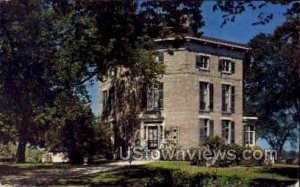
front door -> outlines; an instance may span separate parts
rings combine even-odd
[[[148,129],[148,149],[154,149],[158,148],[158,127],[156,126],[149,126]]]

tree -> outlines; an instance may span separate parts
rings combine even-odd
[[[237,16],[249,9],[253,10],[260,9],[260,10],[270,4],[277,5],[285,6],[286,12],[283,14],[289,14],[294,9],[289,7],[292,3],[292,7],[299,6],[299,3],[294,1],[277,1],[271,0],[257,1],[243,0],[239,1],[231,0],[221,1],[223,0],[219,0],[214,4],[213,9],[213,11],[221,11],[223,14],[223,21],[222,26],[226,25],[229,22],[234,22]],[[257,16],[257,21],[251,24],[254,25],[264,25],[268,23],[273,19],[274,14],[271,10],[267,10],[264,12],[260,12]]]
[[[75,47],[74,42],[67,43],[62,40],[62,50],[71,48],[73,50],[67,50],[68,54],[65,59],[66,62],[73,61],[79,57],[76,63],[81,63],[85,65],[87,74],[84,81],[96,76],[100,81],[111,80],[112,87],[110,92],[111,104],[110,110],[107,114],[113,114],[116,134],[116,152],[120,146],[127,147],[128,143],[134,141],[134,136],[138,127],[138,115],[143,109],[142,96],[144,96],[145,88],[149,88],[153,87],[164,72],[164,65],[154,62],[153,57],[154,46],[151,39],[173,35],[179,38],[188,33],[198,34],[198,30],[203,24],[200,7],[202,3],[201,1],[177,1],[177,3],[162,1],[73,1],[53,1],[54,10],[63,17],[71,14],[70,25],[77,25],[69,31],[79,34],[73,36],[68,34],[70,41],[75,41],[79,38],[83,39],[86,43],[84,50],[80,47]],[[87,33],[87,27],[82,27],[82,24],[77,24],[76,20],[81,20],[83,16],[88,20],[92,27]],[[188,18],[192,19],[190,23],[191,28],[184,25],[188,22]]]
[[[35,117],[42,112],[43,108],[48,106],[53,96],[53,85],[48,77],[50,70],[46,68],[52,65],[51,57],[53,56],[53,48],[48,48],[52,41],[48,39],[44,31],[50,27],[47,20],[48,12],[42,12],[43,8],[39,1],[25,2],[6,1],[6,2],[0,1],[0,12],[1,16],[0,37],[1,54],[0,59],[0,98],[1,106],[0,110],[2,124],[16,130],[15,138],[18,143],[17,155],[16,156],[17,162],[25,162],[25,151],[27,143],[37,144],[41,143],[39,133],[39,131],[43,131],[43,127],[39,122],[35,120]]]
[[[75,40],[70,49],[62,45],[69,42],[70,35],[68,31],[77,25],[70,25],[65,22],[70,16],[60,19],[49,3],[41,0],[33,1],[20,1],[13,0],[0,2],[0,70],[0,101],[1,105],[0,110],[1,133],[6,135],[6,141],[13,141],[18,143],[18,147],[16,157],[16,162],[25,162],[25,151],[28,144],[35,146],[43,146],[45,143],[45,135],[52,123],[51,119],[56,113],[58,107],[64,106],[64,101],[57,99],[65,95],[71,98],[78,97],[82,100],[88,100],[87,96],[86,85],[80,84],[85,71],[82,67],[83,63],[74,63],[74,61],[65,61],[66,56],[76,47],[82,47],[82,44],[77,46],[79,39]]]
[[[259,120],[258,128],[257,129],[260,137],[267,140],[270,146],[280,154],[282,153],[283,147],[288,140],[292,144],[297,141],[297,130],[299,127],[299,94],[298,96],[300,86],[299,83],[300,80],[299,71],[295,71],[296,66],[299,70],[299,63],[295,61],[296,59],[291,55],[294,48],[290,48],[292,44],[290,40],[293,35],[288,35],[289,32],[293,32],[295,30],[289,30],[294,27],[288,27],[289,29],[280,33],[286,33],[279,36],[277,33],[283,29],[288,24],[290,20],[288,22],[277,28],[273,34],[259,34],[250,41],[250,46],[252,50],[252,59],[249,68],[246,69],[245,87],[246,103],[246,113],[258,116]],[[289,24],[295,27],[297,27],[296,24]]]
[[[64,104],[60,104],[60,107],[57,107],[58,110],[55,113],[51,118],[51,126],[47,131],[45,135],[45,146],[49,151],[56,152],[61,152],[66,153],[68,157],[72,163],[83,163],[83,158],[88,156],[91,160],[94,155],[108,155],[111,149],[110,142],[110,131],[107,130],[97,122],[94,116],[88,103],[84,102],[76,97],[61,97],[60,99],[64,100]],[[62,103],[59,100],[58,103]]]

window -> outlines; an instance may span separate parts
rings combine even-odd
[[[226,73],[235,73],[235,63],[233,61],[225,59],[221,59],[220,61],[219,59],[219,71]]]
[[[205,82],[200,82],[199,89],[199,98],[200,104],[199,102],[200,108],[200,110],[203,110],[208,111],[208,110],[212,111],[213,109],[213,95],[214,93],[213,88],[213,84],[212,84]]]
[[[209,119],[200,119],[200,142],[202,143],[208,138],[214,135],[214,121]]]
[[[164,61],[164,52],[162,51],[159,51],[155,52],[155,61],[161,63],[165,62]]]
[[[148,147],[149,149],[153,149],[158,148],[158,127],[156,126],[149,126],[148,129]]]
[[[255,130],[253,125],[244,125],[244,145],[247,146],[254,146],[255,144]]]
[[[158,95],[158,102],[157,100],[158,104],[157,102],[158,108],[159,109],[163,109],[163,99],[164,95],[163,88],[163,83],[159,83],[157,91]]]
[[[230,85],[222,84],[222,112],[232,112],[232,114],[235,110],[235,87]]]
[[[108,108],[108,91],[106,90],[102,92],[102,103],[103,111],[106,111]]]
[[[164,95],[163,88],[163,83],[159,83],[156,88],[153,89],[148,91],[147,98],[147,110],[162,110],[163,108],[163,99]]]
[[[235,143],[235,125],[234,121],[226,120],[222,120],[222,138],[225,142],[226,143],[230,144],[231,143]]]
[[[196,68],[199,69],[205,70],[209,70],[209,58],[208,56],[198,55],[196,57]]]

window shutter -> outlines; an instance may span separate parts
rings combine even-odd
[[[214,101],[213,97],[214,95],[214,91],[213,84],[209,84],[209,90],[210,88],[209,92],[210,90],[209,94],[210,92],[209,98],[210,102],[209,100],[210,104],[209,102],[210,110],[211,111],[213,111],[214,107],[214,103],[213,105]]]
[[[196,55],[195,61],[196,59],[195,67],[198,68],[200,67],[200,62],[199,64],[200,58],[200,56]]]
[[[233,85],[231,88],[231,111],[232,113],[235,112],[235,88]]]
[[[108,111],[111,112],[113,112],[111,111],[115,108],[114,107],[113,105],[115,101],[114,102],[115,98],[115,89],[113,85],[109,90],[108,93],[109,91],[108,102]]]
[[[226,86],[224,85],[222,85],[222,111],[226,111]]]
[[[243,125],[243,135],[244,133],[243,138],[244,146],[248,145],[247,144],[247,138],[246,129],[246,125]]]
[[[150,88],[148,88],[147,91],[147,110],[152,110],[153,108],[153,102],[154,94],[152,89]]]
[[[159,62],[162,63],[164,62],[164,52],[160,51],[159,54]]]
[[[205,109],[204,94],[204,84],[205,83],[201,82],[199,84],[199,93],[200,91],[199,96],[199,108],[200,110],[204,110]]]
[[[222,72],[223,66],[223,60],[219,60],[219,71]]]
[[[200,125],[200,144],[203,144],[205,140],[204,135],[204,126],[205,120],[204,119],[200,119],[199,121]]]
[[[233,62],[231,62],[231,73],[235,73],[235,63]]]
[[[235,123],[233,120],[231,123],[231,143],[234,144],[235,142]]]
[[[142,90],[141,88],[141,107],[144,109],[148,108],[147,107],[147,89],[145,85]]]
[[[214,136],[214,120],[210,120],[210,129],[209,127],[210,131],[209,134],[211,137]]]
[[[226,126],[225,121],[221,121],[222,129],[222,139],[226,141],[225,134],[225,130]]]

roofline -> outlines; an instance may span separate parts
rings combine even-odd
[[[193,40],[199,42],[209,43],[211,44],[220,45],[232,48],[240,49],[241,50],[250,51],[250,49],[247,45],[234,42],[210,37],[203,36],[199,37],[185,36],[183,38],[187,40]],[[169,38],[155,39],[154,38],[154,42],[169,41],[175,40],[177,38],[175,37],[167,37]]]

